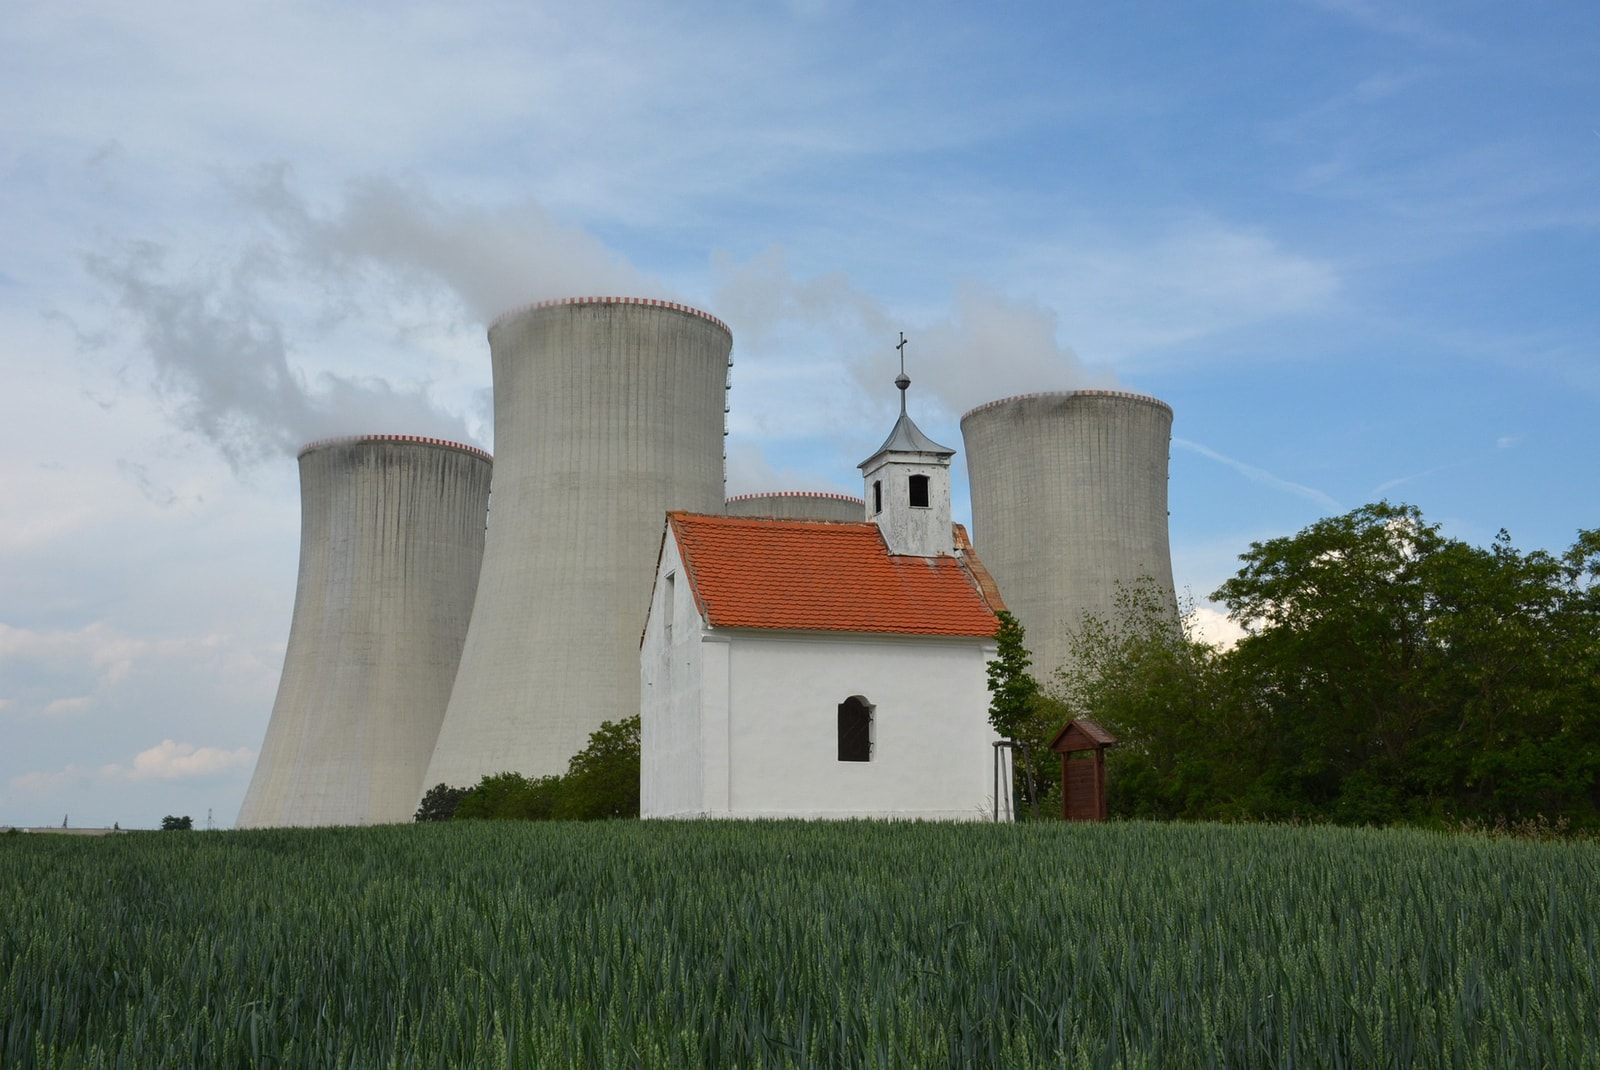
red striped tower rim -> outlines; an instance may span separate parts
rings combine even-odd
[[[1064,391],[1051,391],[1021,394],[999,399],[979,405],[967,411],[961,418],[962,423],[971,416],[984,411],[1018,402],[1032,399],[1067,398],[1080,396],[1089,397],[1107,397],[1134,401],[1155,406],[1165,410],[1170,416],[1173,411],[1169,404],[1151,396],[1122,391],[1093,389],[1081,389]]]
[[[730,502],[769,498],[805,498],[835,500],[865,506],[865,499],[841,493],[813,491],[772,491],[774,492],[753,493],[737,495],[726,498],[726,502]]]
[[[338,436],[314,441],[303,446],[296,457],[301,457],[314,450],[333,446],[383,442],[401,442],[433,446],[457,450],[492,462],[492,454],[475,446],[444,439],[422,436],[398,434],[368,434],[364,435]]]
[[[533,310],[563,306],[572,306],[590,304],[619,304],[661,308],[680,312],[706,320],[731,336],[731,329],[720,319],[704,311],[682,303],[650,298],[610,296],[586,296],[545,300],[531,303],[514,308],[496,317],[489,325],[490,330],[510,319]]]

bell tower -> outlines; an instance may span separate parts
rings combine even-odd
[[[902,368],[894,383],[900,391],[900,415],[886,441],[861,465],[868,518],[879,526],[891,554],[926,557],[954,554],[951,514],[950,463],[955,451],[928,438],[907,414],[906,392],[911,382],[904,369],[904,350],[907,343],[902,332],[898,346]]]

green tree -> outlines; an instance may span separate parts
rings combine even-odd
[[[1293,536],[1252,544],[1239,573],[1215,592],[1248,633],[1226,659],[1236,700],[1253,720],[1261,768],[1240,802],[1245,810],[1270,815],[1296,814],[1359,823],[1477,817],[1565,816],[1591,822],[1600,808],[1600,719],[1594,670],[1599,632],[1594,582],[1600,539],[1585,531],[1565,557],[1518,552],[1504,533],[1486,550],[1447,538],[1414,507],[1380,502],[1314,524]]]
[[[452,816],[452,820],[497,819],[508,820],[547,820],[553,818],[562,787],[562,777],[553,775],[537,778],[529,778],[515,772],[484,775],[478,784],[461,798]]]
[[[1002,610],[997,613],[996,657],[987,663],[987,686],[991,696],[988,721],[1000,736],[1017,744],[1013,751],[1013,793],[1031,811],[1036,808],[1043,812],[1041,803],[1054,781],[1050,773],[1051,757],[1047,745],[1060,725],[1051,721],[1059,712],[1058,704],[1049,701],[1029,671],[1032,661],[1026,646],[1025,627],[1012,613]]]
[[[453,817],[463,799],[468,793],[470,789],[439,783],[425,793],[414,815],[414,822],[437,821],[448,821]]]
[[[1035,701],[1039,693],[1039,685],[1030,673],[1031,657],[1025,645],[1025,629],[1019,620],[1008,611],[1002,610],[996,614],[999,624],[995,637],[997,646],[996,657],[987,663],[987,687],[991,695],[989,722],[1001,737],[1016,739],[1033,717]]]
[[[570,760],[567,775],[562,779],[553,815],[561,819],[587,820],[638,816],[640,811],[641,718],[636,715],[617,722],[606,721],[592,734],[588,745]]]
[[[1069,640],[1067,662],[1053,675],[1051,689],[1069,718],[1089,717],[1116,735],[1120,744],[1108,754],[1109,800],[1112,814],[1156,818],[1223,816],[1242,776],[1251,763],[1238,727],[1229,722],[1237,707],[1226,698],[1227,683],[1218,652],[1193,636],[1193,614],[1178,615],[1167,593],[1149,579],[1117,588],[1111,614],[1086,613]]]
[[[163,818],[160,827],[162,831],[188,831],[193,829],[192,817],[188,815],[180,816],[168,815]]]

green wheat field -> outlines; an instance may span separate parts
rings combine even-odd
[[[360,829],[0,837],[0,1067],[194,1066],[867,1067],[1456,1067],[1600,1065],[1600,844],[1353,829],[1115,823],[1101,826],[621,822],[584,824],[466,823]]]

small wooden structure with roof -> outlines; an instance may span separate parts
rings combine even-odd
[[[1088,718],[1077,718],[1067,722],[1051,742],[1050,749],[1061,756],[1062,819],[1068,821],[1104,821],[1107,816],[1107,797],[1105,765],[1105,750],[1118,741],[1096,722]]]

